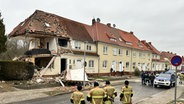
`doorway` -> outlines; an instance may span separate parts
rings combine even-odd
[[[66,71],[66,59],[61,59],[61,74],[65,69]]]

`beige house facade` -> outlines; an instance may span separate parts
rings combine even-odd
[[[72,70],[79,69],[83,68],[88,74],[98,74],[109,73],[111,68],[112,68],[114,72],[125,72],[132,73],[137,68],[144,71],[150,71],[165,70],[166,63],[161,57],[161,53],[149,42],[139,40],[132,31],[128,32],[118,29],[114,23],[112,27],[110,23],[105,24],[101,23],[99,18],[95,19],[92,19],[92,25],[87,25],[49,13],[38,10],[36,10],[33,14],[24,21],[19,24],[9,35],[11,38],[18,37],[22,37],[29,41],[29,50],[25,53],[26,61],[31,61],[39,68],[41,75],[59,75],[63,74],[67,70]]]

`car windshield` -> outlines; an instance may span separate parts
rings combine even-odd
[[[168,78],[172,75],[168,74],[159,74],[158,78],[159,77],[161,77]]]

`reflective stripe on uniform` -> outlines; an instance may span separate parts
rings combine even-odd
[[[105,98],[102,96],[92,96],[92,98]]]

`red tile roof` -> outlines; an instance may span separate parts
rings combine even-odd
[[[91,26],[85,25],[86,28],[91,36],[95,41],[99,41],[107,43],[115,44],[117,45],[129,47],[141,50],[145,50],[149,51],[149,49],[142,43],[141,42],[134,34],[127,32],[124,31],[113,27],[110,27],[104,24],[97,22],[96,22]],[[112,41],[111,38],[115,40],[116,41]],[[128,43],[130,44],[125,44]]]
[[[117,45],[122,46],[129,47],[141,50],[145,50],[149,51],[149,50],[134,34],[112,27],[106,25],[98,22],[96,22],[92,25],[93,26],[84,24],[71,20],[58,16],[54,14],[48,13],[38,10],[36,10],[31,16],[24,21],[19,24],[9,35],[11,37],[24,35],[29,36],[38,37],[55,36],[62,37],[71,38],[75,40],[93,42],[93,40],[95,41],[99,41],[103,42]]]
[[[177,54],[175,54],[171,52],[167,52],[163,51],[162,53],[161,51],[161,59],[166,59],[166,57],[169,61],[173,58],[172,57],[176,55]]]
[[[141,42],[146,46],[147,46],[148,50],[149,48],[151,52],[152,50],[152,53],[160,55],[161,54],[160,51],[157,50],[151,43],[152,42],[146,42],[146,40],[142,40]]]

